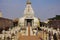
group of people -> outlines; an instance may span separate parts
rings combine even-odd
[[[52,28],[48,28],[44,27],[45,28],[41,27],[42,31],[46,33],[46,35],[45,37],[44,35],[45,39],[43,37],[43,40],[60,40],[60,29],[58,27],[57,30]]]
[[[14,29],[10,29],[7,31],[3,30],[1,34],[0,35],[0,40],[16,40],[17,38],[17,34],[18,30],[17,29],[19,28],[12,28]]]
[[[60,40],[60,34],[57,30],[57,32],[53,34],[54,33],[49,31],[49,40],[52,40],[50,39],[55,40]]]

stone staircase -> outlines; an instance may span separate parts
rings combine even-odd
[[[41,40],[36,36],[20,36],[18,40]]]
[[[19,35],[18,40],[41,40],[40,35],[30,35],[30,27],[28,27],[28,36],[23,35],[22,36],[19,32],[18,37]],[[40,33],[39,32],[39,34],[40,34]],[[41,32],[41,34],[42,34],[42,33]]]
[[[23,35],[20,33],[16,36],[18,36],[18,40],[41,40],[41,36],[40,38],[41,35],[30,35],[31,29],[31,28],[28,24],[28,32],[27,30],[28,34],[27,36]],[[39,32],[39,34],[40,34],[40,33]],[[42,34],[42,33],[41,32],[41,34]]]

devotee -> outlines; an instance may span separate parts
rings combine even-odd
[[[56,40],[57,40],[56,32],[53,36],[53,39]]]

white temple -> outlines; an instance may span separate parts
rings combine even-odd
[[[23,17],[19,19],[19,23],[18,23],[21,28],[21,29],[25,29],[24,32],[28,27],[30,24],[31,32],[33,28],[34,29],[40,26],[40,20],[34,16],[34,11],[31,5],[31,4],[30,0],[27,0],[26,7],[24,11],[24,16]]]
[[[32,27],[37,27],[41,24],[39,24],[39,19],[34,16],[34,12],[31,6],[31,4],[30,0],[28,0],[26,4],[26,7],[24,11],[24,16],[23,17],[19,19],[19,25],[22,27],[24,27],[28,25],[29,22],[31,26]]]

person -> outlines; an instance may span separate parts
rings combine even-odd
[[[57,40],[56,32],[53,36],[53,39],[56,40]]]
[[[49,40],[51,40],[51,32],[49,30]]]
[[[8,38],[7,36],[7,40],[10,40],[9,36]]]
[[[59,40],[60,38],[60,33],[59,35]]]
[[[40,40],[43,40],[41,37]]]

